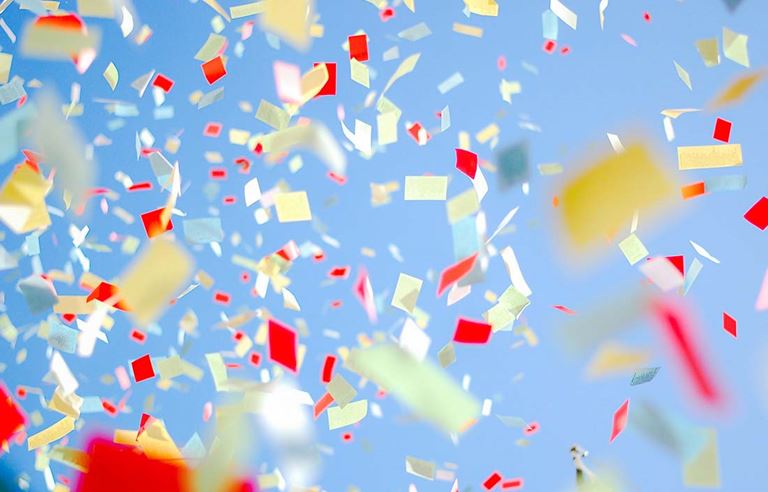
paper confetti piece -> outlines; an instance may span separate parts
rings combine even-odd
[[[75,419],[70,416],[66,416],[55,423],[43,430],[28,437],[27,442],[27,446],[28,450],[36,449],[61,439],[74,430]]]
[[[436,463],[420,459],[410,456],[406,456],[405,463],[405,469],[406,473],[428,480],[434,480],[436,473]]]
[[[727,313],[723,312],[723,329],[733,337],[737,339],[737,321]]]
[[[448,180],[447,176],[406,176],[405,181],[404,200],[445,200],[447,195]]]
[[[613,421],[611,433],[609,441],[611,443],[621,434],[625,427],[628,420],[629,404],[628,398],[616,411],[613,417]]]
[[[753,225],[761,230],[768,228],[768,198],[762,197],[744,214],[744,218]]]
[[[275,205],[279,222],[283,223],[287,222],[308,221],[312,219],[312,215],[306,191],[299,191],[301,192],[280,193],[275,196]]]
[[[572,29],[576,30],[577,26],[577,15],[567,7],[559,0],[550,0],[550,10],[562,21]]]
[[[329,425],[328,426],[329,430],[333,430],[351,425],[361,421],[368,415],[368,400],[361,400],[350,403],[343,408],[339,407],[330,407],[327,412]]]
[[[268,337],[269,359],[294,372],[296,372],[298,366],[297,357],[297,335],[291,328],[271,318],[268,322]]]
[[[117,69],[114,63],[110,62],[110,63],[107,67],[103,73],[103,77],[104,77],[113,92],[116,88],[118,83],[119,78],[119,74]]]
[[[738,166],[742,164],[742,153],[740,144],[724,144],[720,145],[692,146],[678,146],[678,167],[680,170],[703,169],[729,167]]]
[[[750,64],[747,46],[748,36],[744,34],[737,33],[723,26],[723,50],[725,57],[745,67],[749,68]]]
[[[718,453],[717,437],[717,433],[715,429],[704,429],[705,440],[705,444],[697,455],[685,462],[683,468],[683,482],[686,487],[698,487],[717,488],[721,487],[720,470],[720,465]]]
[[[692,84],[689,73],[681,66],[675,61],[673,61],[677,74],[680,79],[690,90],[694,90],[692,88]]]
[[[696,41],[696,48],[706,67],[711,67],[719,65],[720,62],[720,58],[717,38],[712,38],[708,39],[704,39]]]
[[[631,234],[619,243],[619,247],[630,265],[633,265],[648,256],[649,252],[639,238],[635,234]]]
[[[453,338],[453,342],[469,344],[484,344],[489,341],[491,334],[491,325],[487,323],[471,320],[464,318],[459,318],[456,327]]]
[[[660,369],[658,366],[653,368],[641,369],[635,372],[629,384],[633,386],[648,383],[654,379]]]

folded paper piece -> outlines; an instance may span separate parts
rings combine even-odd
[[[46,196],[50,190],[51,184],[29,165],[25,163],[15,168],[5,182],[0,193],[0,220],[17,235],[48,227],[51,222],[45,201]]]
[[[357,393],[353,386],[349,384],[341,374],[336,373],[327,385],[327,391],[342,410],[345,406],[353,400]]]
[[[403,273],[399,274],[397,284],[392,298],[391,305],[410,314],[412,313],[416,305],[423,281],[420,279]]]

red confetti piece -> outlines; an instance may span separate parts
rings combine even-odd
[[[224,197],[223,196],[222,203],[226,205],[231,205],[236,203],[237,199],[235,196],[229,195]]]
[[[344,176],[339,175],[332,171],[328,171],[327,175],[330,179],[340,185],[342,185],[346,184],[347,180],[348,179]]]
[[[722,395],[703,360],[700,349],[695,342],[694,334],[689,322],[685,318],[681,308],[675,307],[667,302],[656,302],[654,306],[654,312],[661,327],[662,333],[669,348],[679,363],[695,394],[700,400],[709,405],[717,405],[722,403]]]
[[[145,333],[135,329],[132,329],[131,333],[130,334],[130,338],[138,343],[143,344],[146,340],[147,336]]]
[[[380,11],[380,19],[384,22],[385,22],[391,19],[395,16],[395,11],[392,7],[388,7],[381,10]]]
[[[344,279],[348,278],[351,271],[351,267],[347,266],[341,267],[334,267],[329,271],[328,276],[332,278],[339,278]]]
[[[611,434],[609,442],[613,442],[624,429],[628,420],[629,399],[627,399],[616,411],[614,414]]]
[[[643,19],[648,23],[652,22],[651,21],[651,15],[650,13],[646,11],[643,15]]]
[[[271,318],[268,322],[268,349],[269,359],[279,364],[293,372],[297,371],[297,335],[291,328]]]
[[[353,437],[352,433],[348,432],[346,432],[342,434],[342,440],[346,442],[351,442],[353,438]]]
[[[417,144],[421,146],[425,145],[431,138],[430,134],[419,122],[415,122],[406,129],[408,133]]]
[[[732,126],[731,122],[717,117],[714,130],[713,139],[728,143],[730,139],[730,135]]]
[[[292,240],[285,244],[281,249],[275,253],[288,261],[292,261],[300,256],[300,251],[296,243]]]
[[[230,301],[230,295],[226,293],[220,291],[216,291],[214,295],[214,301],[221,304],[228,305]]]
[[[445,290],[469,273],[473,268],[478,255],[477,253],[459,261],[443,270],[441,273],[438,285],[437,296],[440,297]]]
[[[225,76],[227,73],[221,56],[217,56],[201,65],[202,70],[208,84],[211,85]]]
[[[0,443],[4,443],[10,439],[13,435],[25,425],[25,417],[21,409],[6,390],[4,385],[0,384]]]
[[[467,150],[455,148],[456,156],[456,168],[469,177],[469,178],[474,180],[476,175],[478,164],[478,158],[476,154]]]
[[[501,71],[505,70],[507,63],[506,56],[502,55],[497,58],[497,68],[500,72]]]
[[[477,344],[486,344],[490,338],[492,329],[492,325],[481,321],[476,321],[463,318],[458,319],[453,339],[453,341],[458,343]]]
[[[566,55],[570,53],[570,47],[566,46],[565,46],[560,49],[560,54],[562,55]]]
[[[370,280],[365,269],[364,268],[360,268],[357,279],[354,286],[353,291],[356,297],[363,307],[367,315],[370,322],[375,323],[377,320],[377,315],[375,301]]]
[[[74,321],[76,317],[76,315],[71,313],[65,313],[61,315],[61,319],[67,324],[73,323],[71,322]]]
[[[759,229],[764,230],[768,227],[768,198],[762,196],[744,215],[745,219]]]
[[[349,53],[350,59],[355,59],[360,62],[364,62],[369,60],[367,35],[363,34],[348,36],[349,48]]]
[[[325,62],[326,67],[328,75],[328,79],[325,84],[315,97],[330,95],[336,95],[336,63],[330,62]],[[315,68],[320,63],[314,63]]]
[[[333,373],[333,369],[337,360],[336,356],[331,355],[327,355],[324,362],[321,379],[322,383],[327,384],[331,381]]]
[[[524,484],[523,478],[513,478],[515,479],[505,480],[501,485],[501,489],[519,489],[523,488]]]
[[[219,180],[223,180],[226,179],[227,175],[226,169],[222,168],[212,168],[210,171],[210,175],[211,179]]]
[[[151,190],[153,186],[151,182],[142,182],[131,185],[127,190],[127,191],[132,192],[144,190]]]
[[[539,423],[534,421],[527,424],[523,429],[523,434],[527,436],[530,436],[535,434],[539,431],[540,427]]]
[[[683,255],[677,255],[673,256],[667,256],[666,259],[675,266],[683,277],[685,276],[685,261]]]
[[[173,229],[172,221],[169,218],[167,224],[163,225],[161,218],[164,208],[160,208],[140,215],[146,232],[146,233],[149,238],[155,237]]]
[[[156,377],[150,356],[147,354],[131,362],[131,366],[135,381],[138,383]]]
[[[105,411],[108,414],[113,417],[117,415],[118,413],[118,408],[108,400],[104,399],[101,400],[102,407]]]
[[[75,492],[133,492],[138,490],[151,491],[179,491],[190,490],[192,478],[188,474],[187,469],[176,462],[153,460],[131,447],[116,444],[106,439],[99,438],[90,442],[88,446],[88,472],[80,473]]]
[[[326,392],[315,404],[313,411],[314,419],[317,419],[323,412],[327,408],[334,402],[333,398],[330,394]]]
[[[208,122],[205,127],[203,132],[203,136],[215,138],[220,136],[223,127],[222,123]]]
[[[502,476],[498,472],[494,472],[490,475],[489,475],[483,483],[483,487],[487,490],[493,490],[502,480]]]
[[[86,298],[86,302],[96,300],[114,307],[117,309],[125,311],[129,310],[128,306],[123,303],[119,296],[119,290],[117,286],[106,282],[102,282],[97,286],[96,286]]]
[[[261,356],[262,355],[257,352],[252,352],[249,358],[250,363],[255,366],[259,366],[261,361]]]
[[[152,85],[159,88],[165,92],[165,93],[169,93],[175,83],[174,81],[167,77],[161,74],[157,74],[153,81]]]
[[[572,315],[576,315],[576,312],[565,306],[561,305],[554,305],[553,307],[558,310],[567,314]]]
[[[727,313],[725,311],[723,314],[723,327],[725,331],[735,338],[737,338],[737,321]]]
[[[558,44],[553,40],[546,40],[543,46],[543,49],[545,53],[552,54],[555,50]]]

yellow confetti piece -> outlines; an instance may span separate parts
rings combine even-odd
[[[717,38],[711,38],[696,41],[696,47],[706,67],[711,67],[719,65],[720,61]]]
[[[763,70],[751,72],[741,75],[725,88],[710,104],[711,109],[721,109],[726,106],[733,105],[739,102],[760,82],[768,75],[768,70],[764,69]]]
[[[65,416],[60,420],[47,428],[33,435],[29,436],[27,443],[28,443],[28,450],[34,450],[62,438],[71,432],[74,428],[75,419],[69,416]]]
[[[297,191],[299,192],[280,193],[275,196],[275,205],[277,213],[278,221],[282,223],[287,222],[308,221],[312,219],[309,201],[305,191]]]
[[[633,233],[619,243],[619,247],[627,260],[632,266],[644,258],[648,256],[649,252],[639,238]]]
[[[464,0],[465,5],[470,13],[485,16],[498,16],[499,7],[496,0]]]
[[[416,305],[423,282],[421,279],[400,272],[391,303],[391,305],[408,313],[412,313]]]
[[[675,61],[673,61],[677,74],[681,81],[692,91],[692,85],[690,77],[687,71]]]
[[[721,487],[719,458],[718,454],[717,433],[716,429],[704,429],[706,441],[703,447],[699,453],[691,459],[685,462],[683,468],[683,482],[686,487],[698,487],[717,488]]]
[[[636,211],[656,208],[676,195],[676,187],[663,170],[656,165],[648,148],[640,144],[628,145],[624,152],[601,159],[565,186],[560,195],[560,209],[567,234],[575,246],[582,248],[609,235],[631,219]]]
[[[404,200],[408,201],[413,200],[445,200],[447,195],[448,176],[406,176],[405,181]]]
[[[112,91],[114,91],[118,83],[119,78],[119,74],[117,69],[114,63],[110,62],[110,63],[107,67],[103,73],[104,80],[106,80]]]
[[[497,124],[491,123],[478,132],[475,136],[476,140],[481,144],[484,144],[499,134],[500,130]]]
[[[368,400],[361,400],[347,404],[344,408],[336,406],[328,408],[327,412],[328,416],[329,430],[333,430],[354,424],[360,421],[367,416],[368,410]]]
[[[740,144],[724,144],[720,145],[690,146],[678,146],[678,169],[683,170],[717,168],[740,166],[743,162],[742,157],[742,153]]]
[[[127,272],[121,275],[120,292],[124,301],[132,309],[128,313],[138,325],[145,326],[157,319],[166,308],[171,297],[181,289],[192,273],[193,263],[192,259],[185,250],[173,242],[162,238],[157,238],[151,242],[134,264],[130,266]]]
[[[263,1],[256,1],[245,4],[237,5],[230,7],[230,15],[232,19],[237,19],[263,13],[265,10],[265,6]]]
[[[475,26],[472,26],[460,23],[454,22],[453,25],[453,31],[461,34],[473,37],[480,38],[483,36],[483,29]]]
[[[8,82],[10,74],[13,57],[13,54],[4,53],[0,53],[0,83],[4,84]]]
[[[309,32],[312,4],[309,0],[264,0],[263,13],[261,17],[262,28],[275,34],[296,48],[303,51],[309,47],[311,40]]]

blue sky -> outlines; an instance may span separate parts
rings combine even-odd
[[[760,85],[742,104],[716,113],[704,111],[675,119],[676,141],[666,142],[660,112],[667,108],[701,108],[744,68],[723,57],[720,66],[706,68],[695,49],[695,40],[721,36],[723,26],[749,35],[751,67],[765,67],[765,3],[747,0],[732,14],[720,0],[610,2],[601,31],[596,2],[570,0],[566,4],[580,16],[577,31],[560,22],[558,45],[571,48],[568,55],[544,54],[540,20],[547,1],[502,0],[498,17],[465,17],[462,2],[416,1],[416,13],[398,4],[395,17],[383,23],[374,5],[358,0],[320,0],[316,6],[326,33],[304,54],[284,45],[275,50],[257,28],[240,58],[232,54],[243,20],[232,22],[222,34],[229,38],[227,76],[215,85],[226,89],[223,101],[199,111],[186,100],[193,90],[209,90],[194,56],[211,31],[212,10],[201,2],[171,1],[136,4],[141,21],[153,27],[153,37],[141,47],[123,40],[114,22],[92,20],[103,32],[103,45],[91,69],[81,77],[71,64],[24,59],[5,37],[0,46],[15,55],[11,74],[53,85],[66,100],[72,82],[80,83],[86,112],[75,120],[88,141],[103,132],[113,145],[96,149],[99,185],[120,191],[119,205],[136,216],[165,204],[166,192],[125,193],[112,176],[120,169],[138,181],[154,181],[147,159],[135,160],[134,133],[148,127],[162,145],[166,137],[183,131],[178,155],[185,190],[177,205],[191,218],[220,215],[226,235],[239,232],[243,243],[237,247],[225,240],[221,259],[208,248],[192,248],[196,264],[216,277],[216,288],[233,296],[226,309],[212,301],[212,293],[199,288],[183,299],[158,322],[162,330],[141,346],[129,340],[131,320],[117,313],[109,345],[99,344],[92,358],[65,357],[83,386],[79,393],[119,400],[124,393],[98,379],[145,353],[161,357],[176,349],[178,319],[191,307],[199,316],[201,337],[192,340],[184,358],[205,368],[205,353],[232,350],[230,334],[213,328],[221,313],[263,307],[288,324],[299,316],[308,322],[307,356],[296,383],[317,400],[324,392],[319,376],[325,356],[341,345],[355,346],[358,333],[399,332],[404,313],[387,307],[400,272],[426,279],[418,306],[429,313],[430,359],[451,339],[457,316],[479,319],[489,305],[482,297],[486,289],[501,293],[509,283],[501,258],[492,258],[485,282],[459,303],[447,308],[427,277],[455,261],[451,233],[442,202],[406,202],[401,198],[404,175],[450,175],[449,198],[470,187],[453,166],[459,130],[473,134],[494,121],[501,129],[497,149],[526,140],[532,165],[529,195],[517,188],[500,193],[494,173],[485,172],[491,190],[482,203],[491,231],[510,209],[519,205],[514,231],[493,240],[497,249],[512,245],[533,293],[524,319],[539,337],[539,346],[512,348],[520,338],[508,332],[496,333],[488,345],[457,347],[457,362],[446,371],[456,382],[471,374],[471,394],[493,400],[493,414],[519,416],[542,426],[525,447],[515,444],[523,435],[492,416],[481,419],[457,444],[428,424],[407,419],[408,411],[391,398],[377,401],[373,384],[359,391],[359,397],[380,403],[384,417],[369,416],[354,428],[329,431],[324,416],[315,423],[317,442],[334,450],[324,457],[318,483],[326,490],[405,490],[411,482],[420,490],[450,490],[450,483],[426,481],[405,473],[405,455],[455,465],[461,488],[476,490],[491,471],[526,479],[526,490],[564,490],[575,482],[569,447],[576,442],[590,451],[589,466],[607,463],[619,471],[629,489],[683,491],[681,462],[631,426],[609,445],[612,414],[627,398],[635,405],[645,401],[696,426],[717,428],[723,490],[757,490],[766,479],[760,430],[768,409],[765,316],[753,307],[765,270],[765,235],[741,217],[763,195],[768,173],[764,168],[766,88]],[[630,387],[631,374],[590,382],[582,375],[589,356],[570,357],[556,335],[569,316],[551,307],[560,304],[582,313],[643,279],[612,244],[588,265],[575,265],[562,254],[562,234],[550,201],[564,183],[560,176],[540,176],[535,165],[558,161],[569,172],[591,151],[612,152],[606,133],[627,137],[639,132],[656,144],[663,165],[683,184],[714,176],[739,173],[748,176],[745,190],[706,195],[680,204],[680,212],[652,228],[641,220],[638,233],[653,256],[685,255],[687,267],[696,255],[688,241],[699,242],[722,261],[719,265],[699,257],[705,267],[686,298],[700,323],[697,329],[713,368],[731,398],[727,412],[710,413],[693,403],[650,320],[618,339],[628,346],[653,350],[652,365],[662,369],[652,383]],[[271,167],[242,147],[201,136],[208,121],[264,133],[267,127],[236,107],[239,100],[277,102],[271,63],[278,59],[309,69],[315,61],[338,63],[338,94],[308,103],[301,114],[325,123],[339,141],[345,140],[335,114],[343,104],[350,127],[355,117],[374,125],[376,111],[362,108],[368,90],[350,80],[343,42],[360,28],[368,34],[373,89],[380,90],[401,59],[421,52],[417,70],[397,82],[386,95],[403,110],[398,142],[366,159],[348,151],[348,181],[343,187],[326,178],[323,163],[303,151],[304,169],[293,175],[284,163]],[[212,427],[201,420],[204,402],[218,400],[207,368],[205,378],[183,390],[161,391],[151,382],[133,385],[129,403],[134,412],[117,416],[84,414],[85,429],[69,437],[76,445],[97,429],[136,428],[145,398],[155,393],[154,416],[161,418],[180,446],[196,431],[208,442]],[[259,259],[292,240],[322,245],[326,261],[298,260],[289,273],[302,313],[289,312],[271,290],[265,301],[252,297],[229,258],[236,253]],[[307,190],[314,215],[341,244],[338,249],[323,243],[316,223],[258,224],[242,200],[242,186],[255,175],[264,191],[285,179],[294,190]],[[710,145],[716,116],[734,122],[730,142],[742,144],[745,166],[736,170],[677,171],[676,145]],[[13,349],[1,342],[0,359],[9,366],[0,376],[8,387],[41,387],[48,397],[54,388],[41,382],[47,370],[46,341],[33,336]],[[154,120],[150,93],[139,100],[129,83],[153,68],[177,82],[166,101],[176,111],[173,120]],[[31,259],[23,257],[17,270],[2,275],[6,311],[17,328],[32,327],[44,317],[30,314],[14,284],[32,273]],[[41,260],[45,269],[62,268],[68,259],[66,232],[71,219],[53,217],[53,226],[41,235]],[[112,231],[146,239],[140,220],[129,226],[93,207],[87,221],[91,239],[106,244]],[[352,295],[353,278],[364,265],[376,294],[387,301],[374,327]],[[449,105],[452,127],[419,147],[403,130],[402,121],[419,121],[429,129],[440,127],[436,112]],[[93,272],[107,279],[118,275],[130,260],[114,243],[112,253],[87,252]],[[210,204],[203,191],[209,181],[204,151],[221,151],[230,175]],[[97,98],[116,98],[137,104],[141,113],[116,131],[107,130],[109,115]],[[33,469],[34,454],[16,445],[1,460],[32,475],[33,490],[44,490],[41,475]],[[253,430],[252,471],[276,466],[272,448]],[[369,183],[399,181],[401,188],[387,206],[371,207]],[[397,38],[397,32],[425,21],[433,34],[415,43]],[[18,35],[32,16],[12,5],[2,17]],[[352,265],[352,279],[326,286],[326,272],[334,265]],[[497,90],[501,78],[520,81],[523,91],[506,104]],[[112,93],[100,74],[113,61],[120,71],[119,87]],[[484,28],[481,39],[459,35],[450,29],[455,21]],[[28,413],[40,409],[46,426],[59,418],[30,397],[21,403]],[[734,340],[721,329],[723,310],[738,319],[739,337]],[[436,85],[458,70],[465,82],[443,96]],[[255,163],[249,176],[238,174],[232,161],[243,154]],[[691,73],[692,92],[676,77],[673,59]],[[17,251],[24,239],[5,229],[4,248]],[[495,162],[496,151],[472,141],[480,159]],[[381,54],[398,45],[400,60],[384,62]],[[13,359],[20,348],[28,349],[28,360],[17,366]],[[386,249],[397,244],[405,262],[399,264]],[[59,294],[83,295],[75,285],[59,287]],[[519,127],[520,120],[539,125],[540,133]],[[238,195],[237,205],[221,205],[224,195]],[[340,332],[339,341],[322,336],[325,328]],[[72,477],[72,471],[54,463],[54,473]],[[5,178],[19,157],[0,166]],[[377,250],[375,259],[361,255],[363,246]],[[508,67],[501,73],[495,64],[504,55]],[[61,197],[50,197],[49,205],[62,208]],[[349,429],[355,439],[343,443],[341,434]],[[622,32],[634,38],[637,48],[622,40]],[[258,370],[245,369],[242,376],[258,378]],[[344,301],[340,309],[329,308],[335,299]],[[180,219],[174,232],[183,243]]]

